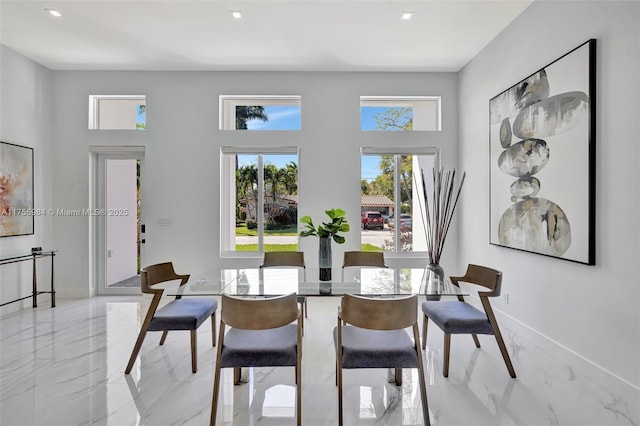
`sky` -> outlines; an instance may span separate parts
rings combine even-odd
[[[300,106],[292,106],[288,105],[284,106],[273,106],[265,105],[265,112],[269,119],[266,123],[260,120],[249,120],[247,123],[248,130],[300,130],[301,126],[301,115]]]

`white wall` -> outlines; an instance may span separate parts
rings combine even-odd
[[[460,166],[476,179],[467,180],[460,212],[460,261],[490,265],[504,271],[503,292],[510,292],[509,305],[498,301],[495,307],[513,319],[511,325],[550,348],[566,347],[566,355],[582,361],[585,367],[616,376],[637,388],[640,383],[640,341],[639,222],[638,157],[639,149],[639,49],[640,3],[605,1],[536,1],[468,64],[459,74]],[[489,245],[489,196],[488,103],[490,98],[591,38],[597,38],[596,163],[596,266],[589,266]]]
[[[47,208],[51,206],[52,178],[52,165],[50,161],[52,149],[52,124],[51,120],[52,102],[52,72],[12,50],[0,44],[0,140],[15,144],[34,148],[34,207],[38,209]],[[34,235],[6,237],[0,239],[0,257],[8,257],[30,253],[31,248],[37,246],[50,250],[56,248],[52,242],[51,217],[37,216],[34,225]],[[0,304],[17,298],[31,294],[31,261],[0,266]],[[49,258],[38,261],[39,289],[48,290],[50,281]],[[14,311],[23,306],[31,306],[31,299],[0,308],[0,315]],[[43,295],[38,298],[39,303],[48,304],[49,297]]]
[[[70,72],[54,72],[55,121],[54,186],[55,208],[88,208],[88,148],[93,145],[145,146],[145,160],[142,170],[142,222],[146,224],[146,241],[142,255],[144,264],[173,260],[178,271],[196,273],[220,265],[220,147],[225,145],[248,146],[301,146],[299,214],[321,219],[326,209],[334,207],[344,208],[353,227],[344,245],[333,247],[334,265],[340,265],[343,251],[358,249],[360,242],[360,147],[393,145],[410,147],[441,146],[443,165],[455,166],[457,155],[457,76],[453,73],[429,73],[201,72]],[[302,95],[302,132],[218,131],[219,95],[239,95],[244,94],[273,95]],[[427,95],[442,96],[442,132],[360,132],[359,99],[361,95]],[[55,218],[55,243],[66,255],[60,257],[61,291],[71,295],[88,295],[88,218]],[[136,94],[146,95],[147,131],[87,130],[89,94],[113,95]],[[311,265],[317,261],[318,242],[316,238],[301,239],[300,248],[306,252]],[[456,252],[454,232],[447,250]],[[159,219],[171,219],[171,226],[160,226]],[[452,255],[443,265],[457,263]],[[225,259],[229,266],[233,260]]]

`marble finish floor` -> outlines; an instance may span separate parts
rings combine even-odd
[[[188,332],[171,332],[163,347],[158,345],[160,333],[149,333],[131,375],[123,373],[149,300],[136,296],[72,300],[58,300],[58,308],[25,309],[0,319],[0,424],[4,426],[37,425],[107,425],[116,426],[139,425],[206,425],[209,421],[215,351],[211,344],[209,320],[198,331],[199,371],[191,374]],[[585,376],[502,326],[518,377],[510,379],[492,336],[479,336],[483,347],[476,350],[470,336],[453,336],[449,379],[442,377],[442,332],[430,326],[427,350],[424,354],[431,423],[435,425],[640,425],[637,394],[623,395]],[[309,317],[305,322],[302,381],[303,391],[303,426],[337,425],[337,394],[334,371],[335,361],[331,331],[336,323],[337,298],[309,298]],[[401,388],[387,382],[387,370],[346,370],[344,375],[345,425],[423,425],[416,370],[404,370],[404,383]],[[230,370],[224,370],[218,425],[294,425],[294,368],[257,368],[248,370],[248,382],[234,388]]]

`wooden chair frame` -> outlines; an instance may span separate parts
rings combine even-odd
[[[298,251],[280,251],[278,252],[265,252],[264,255],[263,264],[258,267],[261,269],[272,267],[295,267],[303,269],[304,279],[306,282],[306,268],[304,258],[304,252]],[[308,310],[307,297],[302,295],[298,295],[298,302],[301,304],[305,318],[308,318]],[[304,325],[304,318],[303,320],[303,327]]]
[[[489,297],[496,297],[500,295],[502,279],[502,272],[491,268],[472,264],[469,264],[464,276],[460,277],[451,276],[450,279],[455,286],[460,287],[459,283],[462,282],[473,284],[487,288],[490,291],[479,291],[477,292],[492,329],[502,356],[509,373],[512,378],[516,378],[516,374],[510,358],[499,327],[489,299]],[[448,378],[449,368],[451,334],[444,332],[443,376]],[[423,319],[422,349],[426,348],[428,317],[425,313]],[[477,349],[481,347],[479,340],[476,334],[472,334],[473,341]],[[456,296],[460,302],[465,302],[463,295]]]
[[[132,369],[141,348],[151,322],[155,314],[165,289],[153,288],[154,285],[165,282],[176,280],[180,280],[180,286],[185,285],[191,276],[188,274],[180,275],[176,273],[171,262],[167,262],[148,266],[140,270],[141,280],[141,292],[147,294],[153,294],[153,297],[144,319],[131,355],[124,373],[129,374]],[[190,330],[191,356],[192,372],[197,373],[197,329]],[[216,343],[216,314],[215,310],[211,316],[212,340],[214,347]],[[164,330],[161,337],[159,345],[163,345],[168,334],[168,330]],[[180,299],[182,296],[176,296],[175,299]]]
[[[419,347],[420,337],[418,326],[417,309],[418,295],[413,295],[404,297],[386,298],[371,298],[349,294],[345,294],[338,309],[337,330],[337,343],[336,370],[338,390],[338,413],[339,425],[343,426],[343,414],[342,339],[342,326],[348,324],[356,327],[374,330],[398,330],[412,327],[414,346],[418,362],[419,380],[422,402],[423,413],[425,425],[430,425],[425,377],[425,373],[421,351]],[[401,368],[396,368],[396,383],[401,385]]]
[[[214,426],[216,421],[220,386],[221,366],[221,358],[224,345],[225,330],[226,326],[247,330],[266,330],[285,326],[297,320],[297,355],[295,370],[296,392],[296,410],[297,426],[301,426],[301,392],[302,388],[301,375],[302,368],[301,364],[302,356],[302,325],[301,321],[302,313],[298,308],[297,296],[294,292],[288,295],[265,298],[249,298],[237,297],[221,294],[221,316],[214,380],[210,426]],[[234,367],[234,384],[240,384],[241,367]]]

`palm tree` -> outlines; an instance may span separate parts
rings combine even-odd
[[[297,194],[298,184],[298,167],[295,162],[291,161],[286,166],[283,170],[283,178],[282,182],[288,195]]]
[[[268,116],[265,112],[263,106],[236,106],[236,130],[240,129],[244,130],[248,129],[247,125],[247,121],[257,119],[267,123],[268,120]]]
[[[257,213],[254,210],[253,215],[251,210],[257,208],[257,192],[258,174],[256,166],[253,163],[239,168],[236,171],[236,190],[238,199],[244,198],[246,201],[248,217],[255,218]]]

